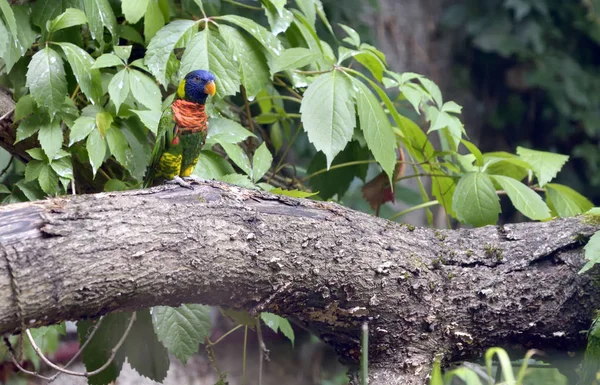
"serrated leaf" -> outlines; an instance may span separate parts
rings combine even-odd
[[[314,29],[316,20],[316,12],[315,3],[311,0],[296,0],[296,3],[304,15],[308,22],[310,26]]]
[[[588,261],[582,268],[578,273],[581,274],[587,271],[592,268],[595,264],[600,263],[600,230],[592,236],[584,248],[584,256]]]
[[[546,186],[546,191],[549,203],[560,217],[569,217],[581,214],[587,211],[593,207],[593,203],[588,200],[588,199],[571,188],[560,184],[548,183]]]
[[[115,105],[117,113],[120,107],[124,100],[128,97],[130,90],[129,69],[123,69],[114,75],[110,82],[108,86],[108,91],[111,99]]]
[[[358,89],[356,100],[360,126],[364,134],[365,139],[369,148],[378,162],[391,180],[397,160],[396,149],[396,138],[388,117],[381,106],[379,101],[367,86],[359,81],[354,81]]]
[[[236,144],[220,143],[223,148],[231,160],[239,167],[249,176],[252,178],[252,169],[249,158],[243,149]]]
[[[110,125],[107,130],[105,135],[106,139],[110,152],[121,165],[127,167],[127,156],[126,156],[128,148],[129,148],[127,140],[124,134],[118,128],[113,125]]]
[[[294,346],[294,332],[288,320],[275,314],[270,313],[266,312],[261,312],[260,316],[264,323],[276,333],[280,330],[291,342]]]
[[[270,27],[273,34],[277,35],[287,30],[291,24],[294,18],[292,13],[288,10],[284,8],[285,2],[274,1],[268,0],[261,0]],[[281,6],[276,5],[278,2]]]
[[[192,174],[201,178],[210,180],[211,179],[217,179],[226,175],[235,173],[235,171],[228,161],[219,155],[209,150],[203,150],[199,155],[197,164]]]
[[[44,164],[40,171],[38,178],[38,183],[39,181],[40,186],[45,193],[49,195],[55,195],[58,185],[58,175],[54,171],[49,164]]]
[[[35,114],[26,118],[21,122],[17,128],[15,144],[33,135],[38,132],[43,121],[44,120],[48,120],[48,118],[43,118],[39,115]]]
[[[114,118],[111,114],[110,112],[104,111],[96,114],[95,120],[96,122],[96,126],[98,130],[102,137],[105,137],[107,132],[114,120]]]
[[[176,45],[180,40],[192,27],[196,25],[194,21],[188,20],[175,20],[159,30],[151,40],[148,46],[145,58],[145,63],[149,70],[165,88],[169,83],[169,79],[167,79],[167,66],[172,52]]]
[[[32,149],[25,150],[33,159],[47,161],[48,159],[46,155],[42,149],[40,148],[34,148]]]
[[[270,54],[277,56],[282,52],[283,48],[280,40],[268,30],[259,24],[250,19],[236,15],[226,15],[220,16],[220,20],[228,21],[242,28],[257,40],[260,44],[264,46]]]
[[[26,183],[19,181],[15,185],[23,194],[30,201],[40,200],[45,198],[45,194],[41,190],[38,183],[34,181]]]
[[[106,27],[111,35],[113,44],[116,45],[117,41],[117,33],[116,29],[117,23],[116,18],[108,0],[82,0],[87,17],[91,36],[102,45],[104,40],[104,27]]]
[[[50,122],[43,122],[38,133],[38,139],[40,143],[41,147],[44,151],[48,159],[53,159],[61,148],[63,140],[63,134],[60,122],[58,119],[54,119]]]
[[[23,119],[33,113],[36,108],[36,104],[30,94],[21,97],[17,102],[15,106],[13,121],[19,121]]]
[[[139,71],[135,70],[131,70],[129,75],[130,87],[132,94],[137,101],[148,108],[148,109],[158,111],[161,107],[161,93],[159,88],[153,79]]]
[[[43,167],[46,165],[46,161],[38,160],[35,159],[28,162],[25,169],[25,181],[28,182],[35,180],[38,178]]]
[[[124,62],[116,55],[112,53],[108,53],[110,54],[103,54],[99,57],[98,57],[93,65],[92,65],[91,69],[96,69],[117,66],[123,66]]]
[[[438,86],[432,81],[424,77],[420,76],[417,79],[422,85],[427,92],[431,97],[433,101],[437,104],[439,109],[443,105],[443,101],[441,92]]]
[[[239,73],[241,82],[246,89],[247,98],[253,98],[269,83],[270,77],[269,69],[266,58],[256,40],[234,28],[224,24],[219,26],[219,31],[233,55],[233,61],[237,63]]]
[[[152,0],[147,5],[144,21],[144,35],[146,43],[149,43],[156,34],[165,24],[165,16],[164,16],[158,1]]]
[[[179,77],[182,78],[190,71],[200,68],[210,71],[216,76],[216,82],[217,95],[220,99],[228,95],[235,95],[239,88],[240,80],[238,69],[235,62],[230,59],[232,56],[223,38],[216,32],[209,29],[205,29],[195,34],[190,40],[181,60],[181,65],[179,71]]]
[[[127,360],[131,367],[141,375],[154,381],[160,383],[166,378],[170,363],[167,349],[161,344],[153,327],[153,323],[152,316],[149,309],[136,311],[136,320],[129,334],[123,347]]]
[[[65,178],[71,180],[73,179],[73,170],[72,163],[70,155],[69,157],[65,157],[58,159],[53,160],[50,164],[52,168],[57,174],[60,177]]]
[[[269,191],[269,192],[274,194],[287,196],[297,198],[306,198],[314,196],[318,194],[318,192],[307,192],[294,189],[295,190],[285,190],[281,188],[277,187],[270,190]]]
[[[361,43],[359,34],[353,29],[350,27],[340,23],[341,24],[338,24],[347,34],[349,38],[349,42],[356,47],[359,47]]]
[[[26,85],[30,90],[31,94],[38,105],[46,106],[52,114],[56,113],[62,106],[67,90],[67,84],[62,60],[58,53],[49,47],[45,47],[33,55],[32,59],[28,66]]]
[[[254,154],[252,164],[252,176],[255,183],[262,178],[272,165],[273,158],[270,152],[267,147],[264,141],[258,148]]]
[[[380,82],[383,80],[383,75],[385,68],[384,64],[381,61],[375,54],[370,51],[362,51],[353,57],[368,70],[369,70],[374,77]]]
[[[87,18],[84,12],[78,9],[72,8],[67,8],[64,12],[49,22],[47,28],[50,33],[77,25],[86,24],[87,22]]]
[[[58,16],[62,11],[62,1],[50,0],[40,0],[36,1],[32,4],[32,13],[31,15],[33,24],[39,27],[43,30],[46,26],[46,22]]]
[[[225,118],[218,117],[209,119],[209,128],[205,146],[211,146],[217,143],[222,144],[233,144],[238,143],[250,137],[256,137],[254,134],[235,121]]]
[[[190,357],[198,351],[199,345],[209,336],[212,325],[210,316],[211,310],[209,306],[194,304],[184,304],[176,308],[159,306],[152,308],[152,320],[155,332],[161,342],[169,351],[172,354],[185,364]]]
[[[569,158],[569,156],[547,152],[533,150],[521,147],[517,147],[517,154],[525,161],[530,164],[538,180],[540,188],[553,179],[562,168]]]
[[[489,175],[479,172],[473,172],[465,174],[461,177],[457,185],[453,196],[452,207],[457,217],[461,222],[470,224],[477,227],[496,223],[501,210],[499,200]]]
[[[94,176],[102,164],[104,160],[106,153],[106,143],[104,139],[100,133],[98,129],[91,132],[87,138],[86,144],[86,148],[88,152],[88,156],[91,164]]]
[[[88,116],[82,116],[76,119],[70,131],[70,137],[69,146],[72,146],[74,143],[84,139],[91,133],[96,126],[96,119]]]
[[[252,182],[247,175],[235,173],[216,178],[219,180],[227,183],[250,189],[256,189],[256,186]]]
[[[30,6],[23,6],[15,5],[10,8],[14,13],[14,17],[18,26],[16,34],[11,33],[5,26],[4,23],[0,17],[0,56],[3,60],[6,67],[6,72],[11,72],[13,67],[28,50],[37,38],[37,34],[32,29],[28,10]],[[16,78],[13,82],[17,82]],[[19,83],[22,81],[19,79]]]
[[[100,73],[99,69],[93,69],[94,59],[84,50],[74,44],[63,42],[65,43],[58,43],[64,51],[70,66],[82,91],[92,103],[98,103],[102,95],[102,87]]]
[[[138,22],[144,15],[146,11],[148,4],[149,0],[121,0],[121,8],[124,15],[126,19],[129,23],[134,24]]]
[[[296,47],[284,50],[281,54],[274,59],[271,72],[274,73],[290,69],[296,69],[301,68],[315,62],[317,60],[322,57],[321,52],[316,52],[307,48]]]
[[[309,141],[313,143],[316,149],[324,153],[327,160],[328,169],[336,155],[345,148],[346,144],[351,140],[354,128],[356,124],[354,106],[352,102],[354,95],[350,81],[340,71],[332,71],[316,78],[308,87],[303,98],[300,110],[304,129],[308,135]]]
[[[550,211],[547,206],[539,195],[531,189],[522,183],[512,178],[500,175],[496,175],[491,178],[496,181],[506,193],[517,210],[527,217],[534,220],[542,220],[550,217]]]
[[[441,111],[447,112],[450,113],[460,114],[462,111],[462,106],[461,106],[456,103],[452,101],[448,101],[442,106]]]
[[[160,118],[162,114],[160,110],[130,110],[133,112],[139,117],[141,121],[152,133],[156,135]],[[210,135],[210,129],[209,132]]]

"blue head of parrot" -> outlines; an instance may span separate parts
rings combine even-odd
[[[215,77],[211,72],[204,70],[196,70],[188,73],[181,82],[178,88],[178,96],[183,99],[189,101],[201,104],[204,104],[209,94],[213,97],[216,91],[215,81]]]

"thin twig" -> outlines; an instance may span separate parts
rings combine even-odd
[[[216,345],[220,342],[226,337],[243,326],[243,325],[239,324],[241,325],[237,325],[233,328],[223,335],[218,339],[214,342],[210,341],[211,340],[207,338],[207,343],[212,346]]]
[[[69,370],[58,366],[53,363],[45,356],[41,350],[37,345],[29,329],[26,329],[25,333],[30,343],[38,357],[51,368],[63,373],[70,375],[75,376],[81,375],[82,373]]]
[[[21,366],[15,356],[15,353],[13,348],[9,340],[8,336],[4,336],[4,342],[11,357],[11,359],[14,365],[22,372],[29,375],[45,380],[49,380],[50,378],[39,374],[36,372],[34,372],[27,370]]]
[[[247,343],[248,327],[247,325],[245,326],[244,335],[243,351],[242,364],[242,372],[241,385],[245,385],[246,373],[246,367],[247,347]]]
[[[239,2],[232,0],[223,0],[224,2],[244,8],[252,10],[262,11],[262,8],[249,5]]]
[[[260,317],[256,317],[256,326],[258,342],[259,354],[258,380],[258,385],[262,385],[263,367],[265,357],[268,361],[268,354],[269,352],[265,345],[261,329],[261,321]]]
[[[0,172],[0,177],[1,177],[7,172],[11,165],[13,161],[14,157],[15,156],[11,156],[11,157],[8,163],[5,168],[1,171]]]
[[[7,118],[10,114],[14,112],[15,108],[15,107],[11,108],[10,110],[0,117],[0,121],[1,121]]]

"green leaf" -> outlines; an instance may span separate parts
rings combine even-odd
[[[381,61],[373,52],[369,51],[362,51],[353,57],[368,70],[369,70],[374,77],[380,82],[382,81],[383,77],[384,69],[385,69],[384,65]]]
[[[126,19],[129,23],[134,24],[138,22],[144,15],[146,11],[148,4],[149,0],[121,0],[121,8],[124,15]]]
[[[578,273],[581,274],[589,270],[596,264],[600,262],[600,230],[592,236],[584,248],[585,257],[588,261]]]
[[[242,83],[246,89],[247,98],[252,99],[269,83],[270,77],[269,67],[262,51],[262,49],[254,39],[235,28],[222,24],[219,28],[220,35],[223,37],[233,56],[233,60],[237,63],[239,73]]]
[[[0,184],[0,194],[11,194],[11,192],[4,184]]]
[[[162,103],[160,89],[153,79],[139,71],[131,69],[129,79],[131,92],[137,101],[151,110],[159,111]]]
[[[347,143],[351,140],[356,123],[354,106],[352,102],[354,95],[349,79],[337,70],[318,76],[307,88],[303,98],[300,110],[303,126],[308,135],[309,141],[313,143],[316,149],[324,153],[327,160],[328,169],[336,155],[345,148]]]
[[[162,114],[160,110],[130,110],[133,112],[139,117],[141,121],[152,133],[156,135],[160,118]],[[210,129],[209,134],[210,136]]]
[[[450,113],[459,114],[462,112],[462,106],[461,106],[456,103],[452,101],[448,101],[442,106],[441,111]]]
[[[144,41],[140,33],[134,28],[130,25],[122,24],[118,24],[118,31],[119,37],[131,43],[135,43],[137,44],[144,45]],[[144,59],[139,59],[142,60]]]
[[[542,220],[550,217],[550,211],[547,206],[539,195],[531,189],[522,183],[512,178],[500,175],[496,175],[491,178],[496,181],[507,194],[513,204],[522,214],[531,219],[536,220]]]
[[[340,23],[339,26],[346,32],[348,36],[348,40],[343,39],[345,41],[352,45],[353,45],[357,48],[359,47],[361,43],[359,34],[353,29],[348,26],[345,25]]]
[[[25,118],[34,112],[36,108],[36,104],[30,94],[21,97],[17,102],[15,106],[13,121],[19,121]]]
[[[42,118],[40,115],[33,115],[26,118],[21,122],[17,128],[16,138],[15,143],[17,143],[33,135],[39,131],[41,125],[43,120],[48,120],[47,116]]]
[[[35,159],[28,162],[25,169],[25,181],[28,182],[36,180],[39,176],[41,171],[45,166],[47,164],[46,161],[39,160],[35,160]]]
[[[424,77],[420,76],[417,79],[422,85],[427,92],[431,97],[433,101],[437,104],[439,109],[443,105],[443,101],[441,92],[438,86],[432,81]]]
[[[360,125],[369,148],[378,162],[391,180],[393,177],[394,170],[397,160],[396,147],[396,138],[388,118],[379,101],[367,86],[357,80],[353,82],[357,87],[357,107]]]
[[[484,164],[484,160],[481,151],[477,148],[478,147],[469,141],[464,139],[459,140],[469,151],[469,152],[475,156],[477,166],[483,166]]]
[[[209,150],[203,150],[199,155],[197,164],[193,172],[193,174],[201,178],[210,180],[211,179],[217,179],[226,175],[235,173],[235,171],[228,161],[219,155]]]
[[[49,195],[53,195],[56,193],[58,185],[58,175],[54,171],[49,164],[44,164],[40,171],[38,178],[38,183],[39,181],[40,186],[45,193]]]
[[[271,72],[274,73],[290,69],[298,69],[313,63],[322,57],[322,52],[316,52],[307,48],[296,47],[294,48],[286,49],[279,56],[274,59]]]
[[[116,18],[110,5],[108,0],[82,0],[87,17],[91,35],[96,40],[102,45],[104,40],[104,27],[106,27],[112,36],[113,45],[116,45],[117,41],[117,33],[116,29],[117,23]]]
[[[68,179],[73,179],[73,170],[72,163],[70,155],[69,157],[65,157],[58,159],[53,160],[50,165],[55,172],[60,177]]]
[[[102,137],[105,137],[107,132],[114,120],[114,118],[108,111],[97,112],[95,119],[98,130]]]
[[[149,70],[165,88],[168,86],[170,79],[166,78],[167,70],[167,65],[172,52],[176,45],[180,40],[190,29],[196,25],[195,21],[187,20],[175,20],[159,30],[149,43],[145,58],[145,63]]]
[[[166,378],[170,363],[167,349],[161,344],[153,327],[153,321],[151,313],[149,309],[136,311],[136,320],[129,334],[123,347],[128,362],[139,374],[156,382],[160,383]]]
[[[253,171],[248,157],[244,150],[236,144],[220,143],[223,148],[231,160],[239,167],[249,176],[252,178]]]
[[[32,29],[29,16],[29,6],[17,6],[11,8],[18,27],[16,34],[10,32],[0,18],[0,56],[3,60],[6,67],[7,72],[11,72],[13,67],[26,52],[37,38],[37,34]],[[18,82],[22,82],[19,78]],[[17,81],[16,78],[13,83]]]
[[[158,338],[169,351],[172,354],[185,364],[190,357],[198,351],[199,345],[210,335],[211,325],[211,310],[209,306],[194,304],[183,304],[177,308],[159,306],[152,308],[152,320],[155,332]]]
[[[266,48],[269,53],[274,56],[278,56],[282,52],[283,48],[280,40],[268,30],[259,24],[250,19],[236,15],[227,15],[218,17],[221,20],[227,21],[240,27],[245,30],[252,36],[262,45]]]
[[[0,0],[0,9],[2,12],[4,16],[4,18],[9,26],[10,31],[13,36],[17,36],[17,24],[13,10],[12,11],[10,4],[6,1],[8,0]]]
[[[132,46],[130,45],[125,45],[123,46],[115,46],[114,45],[113,50],[116,56],[120,58],[123,62],[127,62],[131,54],[132,50]]]
[[[235,121],[225,118],[218,117],[209,119],[209,128],[205,146],[211,146],[217,143],[222,144],[233,144],[238,143],[250,137],[256,137],[254,134]]]
[[[255,183],[262,178],[272,165],[273,158],[270,152],[267,147],[264,141],[258,148],[254,154],[253,158],[252,171],[252,176]]]
[[[190,71],[200,68],[210,71],[216,76],[217,95],[220,99],[227,95],[235,95],[239,88],[240,83],[240,79],[237,67],[235,61],[231,60],[232,55],[223,38],[216,32],[209,29],[205,29],[195,34],[189,42],[181,60],[181,66],[179,70],[180,78],[182,78]]]
[[[78,25],[84,24],[88,21],[86,16],[84,12],[78,9],[72,8],[67,8],[64,12],[49,22],[47,28],[50,33],[63,29]]]
[[[236,174],[231,174],[223,176],[218,178],[218,180],[234,185],[250,189],[256,189],[256,186],[252,182],[247,175],[240,174],[234,173]]]
[[[284,8],[285,1],[281,1],[261,0],[270,27],[273,34],[277,35],[287,30],[291,24],[293,20],[293,14],[288,10]]]
[[[26,78],[26,86],[29,87],[31,94],[38,105],[46,106],[52,114],[56,113],[61,107],[64,101],[67,90],[67,84],[62,60],[58,53],[49,47],[45,47],[33,55],[28,67]]]
[[[254,330],[256,324],[256,320],[248,311],[244,310],[239,310],[232,308],[227,308],[219,307],[222,314],[229,318],[237,324],[242,325],[248,326]]]
[[[111,179],[106,182],[104,186],[104,192],[121,191],[125,191],[129,189],[129,186],[120,180],[115,179]]]
[[[124,100],[128,97],[130,90],[129,69],[123,69],[114,75],[110,82],[108,86],[108,91],[112,101],[115,105],[117,113],[120,107]]]
[[[106,153],[106,143],[99,130],[97,129],[91,132],[87,138],[86,145],[91,166],[92,166],[94,176],[102,164],[104,160]]]
[[[63,140],[63,134],[60,122],[58,119],[53,119],[50,123],[44,122],[40,127],[38,134],[38,139],[40,143],[41,147],[44,151],[49,160],[54,159],[60,149],[61,149]]]
[[[453,197],[452,207],[457,217],[460,221],[477,227],[496,223],[501,210],[499,200],[489,175],[479,172],[472,172],[466,174],[461,177],[456,187]]]
[[[294,332],[288,320],[275,314],[270,313],[266,312],[261,312],[260,316],[264,323],[276,333],[280,330],[291,342],[294,346]]]
[[[277,188],[271,189],[269,192],[273,194],[282,195],[297,198],[306,198],[314,196],[318,194],[318,192],[307,192],[294,189],[295,190],[285,190],[278,187]]]
[[[97,58],[95,62],[91,68],[96,69],[117,66],[123,66],[125,63],[116,55],[112,53],[108,53],[110,54],[103,54],[99,57]]]
[[[70,137],[69,146],[72,146],[76,142],[80,141],[86,138],[93,130],[96,126],[96,119],[92,117],[86,116],[82,116],[75,120],[74,124],[71,128],[70,133]]]
[[[316,10],[315,3],[311,0],[296,0],[297,5],[304,15],[309,25],[314,29],[316,20]]]
[[[42,149],[38,148],[32,148],[34,149],[29,149],[25,151],[34,159],[47,162],[48,160],[47,156],[45,154]]]
[[[121,165],[127,167],[127,158],[126,154],[129,147],[128,142],[124,134],[118,128],[113,125],[110,125],[107,130],[105,135],[106,139],[110,152]]]
[[[588,200],[588,199],[571,188],[560,184],[548,183],[546,186],[547,199],[549,200],[549,204],[556,212],[561,217],[569,217],[581,214],[587,211],[593,207],[593,203]]]
[[[538,151],[524,148],[522,147],[517,147],[517,153],[521,159],[530,164],[538,180],[539,186],[542,187],[553,179],[562,168],[569,158],[569,156],[547,152]]]
[[[147,45],[151,40],[156,34],[165,24],[165,16],[162,11],[159,2],[154,0],[149,2],[146,10],[144,22],[144,36]]]
[[[94,103],[99,103],[102,96],[102,88],[100,72],[98,69],[93,69],[92,67],[95,63],[93,58],[84,50],[74,44],[63,42],[65,43],[58,43],[64,51],[70,66],[83,93]]]

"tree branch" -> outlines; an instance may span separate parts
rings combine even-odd
[[[320,334],[347,362],[358,362],[361,324],[369,322],[370,384],[420,384],[428,374],[435,354],[442,353],[446,362],[474,356],[489,346],[509,343],[530,345],[540,349],[562,348],[571,349],[583,346],[586,337],[579,332],[588,328],[594,309],[600,307],[596,273],[579,275],[584,243],[600,226],[582,217],[539,223],[530,223],[448,231],[417,228],[386,221],[330,203],[295,199],[213,182],[189,190],[167,185],[144,190],[58,198],[0,207],[0,295],[0,333],[10,333],[32,327],[99,316],[108,312],[140,309],[156,305],[176,306],[182,303],[201,303],[272,312],[293,318]]]

